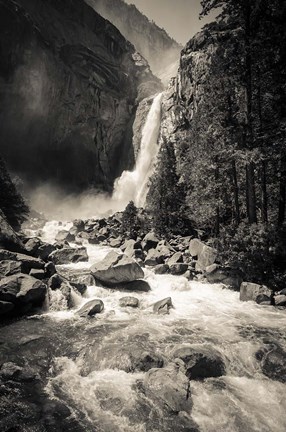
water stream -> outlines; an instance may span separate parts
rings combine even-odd
[[[119,308],[119,299],[126,293],[97,286],[89,286],[83,298],[79,300],[78,306],[93,298],[101,299],[105,306],[104,312],[93,319],[78,318],[74,310],[50,311],[40,317],[42,332],[49,332],[51,328],[56,329],[61,348],[57,349],[46,390],[50,395],[66,402],[73,410],[75,416],[83,416],[87,422],[87,430],[106,432],[125,432],[170,431],[161,417],[151,418],[152,403],[140,390],[138,384],[143,378],[145,372],[132,371],[132,358],[142,351],[162,356],[166,365],[173,349],[181,345],[196,344],[213,347],[221,353],[226,366],[226,375],[218,378],[210,378],[203,381],[191,381],[191,393],[193,401],[192,416],[202,432],[282,432],[286,430],[286,385],[269,379],[263,374],[255,353],[261,348],[274,343],[286,348],[285,328],[286,322],[285,311],[258,305],[253,302],[239,302],[239,293],[225,289],[221,286],[189,281],[183,277],[164,275],[155,275],[151,270],[145,269],[145,278],[153,289],[147,293],[133,293],[140,301],[139,309]],[[88,245],[89,262],[66,266],[69,268],[88,268],[90,264],[102,259],[109,250],[105,247]],[[152,310],[153,302],[171,296],[175,307],[167,316],[155,315]],[[52,242],[51,224],[44,229],[45,238]],[[178,432],[182,429],[174,423],[171,430]]]

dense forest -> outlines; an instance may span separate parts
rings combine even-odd
[[[192,100],[193,96],[177,91],[177,104],[181,111],[181,120],[178,126],[175,141],[179,182],[184,184],[187,197],[182,207],[187,207],[187,215],[196,228],[204,230],[213,240],[220,252],[222,262],[243,270],[249,279],[274,285],[282,284],[286,261],[285,236],[286,161],[285,142],[286,110],[286,63],[285,38],[286,2],[281,0],[238,0],[232,1],[202,0],[202,17],[218,7],[219,15],[215,22],[206,26],[203,32],[207,36],[203,42],[205,51],[211,46],[207,74],[199,85],[202,89],[198,103]],[[194,37],[182,51],[182,58],[191,52],[201,49],[199,37]],[[159,161],[156,175],[151,181],[151,190],[165,169]],[[181,83],[183,74],[189,74],[188,79],[192,79],[193,70],[186,70],[182,59],[179,74]],[[153,199],[151,206],[155,215],[160,204]],[[182,110],[182,98],[185,105]]]

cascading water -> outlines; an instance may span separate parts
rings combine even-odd
[[[163,93],[159,93],[154,99],[146,120],[142,133],[142,137],[141,144],[134,171],[124,171],[121,176],[121,177],[116,180],[112,200],[119,204],[123,210],[129,201],[133,200],[136,206],[140,207],[144,206],[148,189],[148,181],[152,173],[159,147],[158,144],[158,137],[160,128],[161,114],[161,103]]]
[[[3,336],[10,344],[2,345],[0,349],[11,351],[11,341],[15,341],[16,356],[20,346],[26,356],[29,345],[19,345],[19,341],[32,334],[29,362],[38,364],[46,358],[45,349],[53,360],[46,388],[47,395],[68,405],[77,421],[84,423],[84,428],[71,430],[109,432],[177,432],[195,430],[182,428],[179,416],[165,418],[164,413],[154,412],[157,403],[142,391],[141,383],[147,373],[134,368],[134,358],[151,355],[160,356],[166,366],[171,358],[172,351],[178,347],[194,345],[217,351],[225,364],[225,375],[200,381],[191,380],[190,392],[193,403],[191,414],[201,432],[285,432],[286,384],[269,378],[263,373],[257,351],[277,346],[286,349],[285,327],[286,323],[286,312],[270,306],[260,306],[253,302],[239,302],[239,293],[225,289],[221,286],[189,281],[182,276],[158,275],[145,268],[145,279],[151,287],[150,292],[125,293],[95,285],[89,286],[81,299],[81,304],[72,310],[60,312],[61,299],[56,299],[56,308],[32,320],[22,320],[8,326]],[[110,249],[95,245],[88,245],[89,262],[65,265],[66,270],[87,269],[96,261],[103,259]],[[93,298],[102,299],[105,310],[94,319],[80,318],[76,312],[79,307]],[[170,295],[175,308],[167,316],[154,314],[152,308],[153,303]],[[135,309],[119,307],[119,299],[125,295],[132,295],[138,298],[141,307]],[[56,232],[56,223],[50,223],[44,229],[44,238],[52,242]]]

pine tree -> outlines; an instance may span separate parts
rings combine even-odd
[[[15,229],[19,229],[21,225],[26,218],[29,211],[29,209],[20,193],[17,190],[14,184],[11,179],[5,164],[2,158],[0,156],[0,208],[3,212],[9,224]]]
[[[186,218],[185,215],[185,201],[186,195],[184,186],[177,173],[176,163],[176,158],[173,144],[168,141],[164,141],[159,152],[155,173],[152,178],[147,198],[148,208],[151,212],[152,216],[152,224],[155,231],[159,235],[168,237],[172,234],[184,234]]]
[[[138,215],[138,210],[133,201],[130,201],[123,212],[121,224],[121,231],[125,236],[136,239],[139,233],[140,227],[140,223]]]

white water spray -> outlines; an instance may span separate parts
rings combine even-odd
[[[121,176],[121,177],[116,180],[112,199],[120,205],[121,209],[125,208],[129,201],[133,200],[138,207],[143,207],[145,203],[148,190],[148,181],[153,170],[159,148],[158,143],[158,139],[160,127],[161,115],[161,102],[163,93],[159,93],[154,99],[150,110],[147,117],[145,125],[142,132],[142,137],[140,150],[137,159],[135,169],[132,171],[124,171]]]

